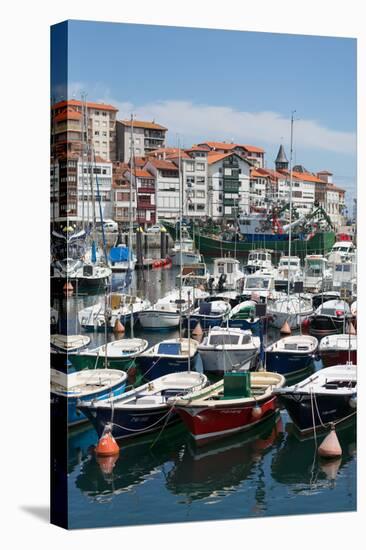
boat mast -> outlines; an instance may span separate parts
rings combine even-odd
[[[179,193],[179,229],[180,251],[179,253],[180,257],[180,266],[179,289],[179,309],[180,313],[179,320],[179,338],[182,339],[182,231],[183,209],[183,188],[181,174],[181,161],[180,140],[178,136],[178,171]]]
[[[291,127],[290,150],[290,159],[289,163],[290,181],[290,206],[289,229],[289,235],[288,258],[288,277],[287,294],[289,297],[290,291],[290,266],[291,248],[292,226],[291,228],[292,220],[292,170],[293,148],[293,132],[294,114],[297,110],[293,110],[291,114]]]
[[[129,201],[129,237],[128,241],[129,245],[129,264],[128,269],[130,273],[130,278],[132,275],[132,240],[133,232],[132,209],[133,205],[132,196],[132,190],[133,186],[136,187],[135,165],[134,158],[134,149],[133,126],[133,115],[131,112],[131,122],[130,126],[131,130],[130,134],[131,142],[130,164],[131,172],[130,188]],[[130,325],[131,337],[134,338],[133,319],[133,308],[131,292],[131,282],[130,284],[129,290],[130,300]]]
[[[84,167],[85,145],[85,115],[86,99],[86,95],[83,91],[81,95],[82,119],[82,131],[81,154],[81,161],[82,183],[82,227],[85,231],[85,215],[84,198],[85,194],[84,177]]]

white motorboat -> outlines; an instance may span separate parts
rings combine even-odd
[[[162,376],[176,372],[181,372],[194,370],[198,356],[198,342],[190,338],[179,338],[170,339],[164,340],[154,345],[138,356],[138,365],[139,371],[143,376],[145,380],[153,380]]]
[[[164,297],[160,299],[152,306],[139,313],[139,322],[143,328],[152,329],[166,329],[175,328],[179,326],[181,318],[193,307],[209,296],[209,293],[199,288],[183,286],[181,290],[178,289],[171,292]]]
[[[272,298],[275,299],[279,294],[275,291],[274,280],[274,276],[270,274],[262,273],[256,273],[251,275],[247,275],[245,279],[243,288],[242,293],[242,298],[246,300],[254,300],[263,302],[267,302],[267,300]]]
[[[294,376],[298,376],[307,371],[313,366],[314,357],[319,344],[315,337],[307,335],[295,335],[282,338],[271,344],[265,349],[265,358],[266,370],[270,372],[276,372],[287,377]]]
[[[271,251],[266,249],[258,249],[252,251],[248,254],[247,265],[245,266],[245,270],[247,274],[253,273],[264,270],[272,270],[273,268],[271,257]]]
[[[226,258],[214,258],[213,275],[213,289],[220,291],[227,290],[241,290],[245,275],[243,271],[240,268],[240,262],[233,258],[228,257]]]
[[[302,281],[303,276],[299,257],[295,256],[287,257],[289,256],[281,256],[276,272],[275,277],[275,288],[278,290],[287,290],[288,284],[292,287],[294,283],[298,281]]]
[[[311,315],[314,310],[312,303],[311,297],[306,298],[305,296],[287,295],[283,294],[275,299],[268,302],[267,312],[270,317],[270,323],[275,327],[280,329],[286,321],[288,323],[290,328],[293,329],[297,328],[301,325],[302,321]]]
[[[202,258],[200,253],[195,250],[193,238],[185,237],[180,241],[182,242],[177,241],[172,249],[171,248],[170,257],[172,261],[172,265],[179,266],[198,264],[202,262]]]
[[[344,364],[351,361],[353,364],[357,364],[357,336],[353,334],[348,334],[335,334],[326,336],[322,338],[319,344],[319,353],[323,363],[327,367],[333,366],[339,364]]]
[[[356,258],[355,255],[353,259],[348,259],[338,262],[333,265],[332,290],[342,292],[347,294],[351,297],[357,295],[357,269]]]
[[[57,334],[54,334],[50,336],[51,348],[58,352],[65,352],[71,353],[85,348],[89,345],[90,341],[90,337],[83,335]]]
[[[334,265],[341,262],[352,260],[356,257],[356,248],[352,241],[337,241],[333,246],[327,257],[329,265]]]
[[[239,328],[227,327],[213,327],[205,338],[198,346],[198,350],[202,359],[203,367],[206,372],[221,374],[232,370],[249,369],[254,363],[260,347],[260,338],[252,335],[251,330],[243,330]]]
[[[108,296],[107,313],[105,310],[105,306],[104,302],[90,306],[79,311],[78,316],[80,324],[85,330],[105,330],[106,318],[107,320],[108,329],[113,329],[117,320],[125,325],[133,323],[137,320],[139,313],[150,307],[150,302],[146,299],[139,298],[138,296],[120,293],[112,293]]]
[[[316,293],[331,290],[332,286],[332,272],[328,265],[328,261],[324,256],[312,254],[305,257],[305,262],[303,282],[304,290],[307,292],[312,292]]]

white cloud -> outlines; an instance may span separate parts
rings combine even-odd
[[[175,143],[177,133],[182,136],[187,146],[191,144],[189,140],[196,142],[204,140],[231,141],[258,145],[265,144],[277,144],[283,140],[289,143],[290,127],[290,120],[283,115],[273,112],[253,112],[239,111],[230,107],[196,104],[186,101],[162,101],[149,103],[141,105],[134,105],[130,102],[122,102],[111,99],[107,100],[120,109],[119,118],[129,118],[132,111],[137,119],[154,120],[169,128],[168,142]],[[294,141],[296,147],[300,148],[324,150],[339,153],[356,154],[356,135],[351,132],[336,131],[325,127],[315,120],[306,120],[300,119],[295,122]]]

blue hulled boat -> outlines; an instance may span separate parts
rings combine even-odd
[[[312,367],[315,354],[318,346],[318,342],[316,338],[308,335],[296,335],[282,338],[268,346],[265,351],[266,361],[266,370],[272,372],[276,372],[287,377],[299,375]]]
[[[127,376],[125,372],[113,369],[87,369],[77,372],[73,372],[68,374],[51,368],[51,395],[52,413],[57,417],[64,414],[67,410],[67,420],[68,426],[74,426],[88,420],[81,412],[76,409],[76,403],[80,400],[91,400],[99,401],[122,394],[126,388]]]
[[[186,371],[190,369],[194,369],[198,356],[198,341],[186,338],[176,338],[163,341],[153,346],[138,356],[137,363],[140,372],[146,380],[152,380],[168,374]]]
[[[102,401],[83,401],[78,404],[78,408],[92,423],[99,437],[101,437],[107,428],[116,440],[140,436],[158,430],[179,420],[177,413],[167,402],[169,398],[181,396],[192,391],[199,390],[207,385],[207,376],[197,372],[183,372],[166,375],[132,390],[121,396]]]
[[[199,304],[201,305],[190,314],[189,319],[190,328],[194,329],[199,322],[202,328],[203,329],[208,329],[216,326],[220,326],[227,318],[231,310],[231,307],[229,303],[223,300],[214,300],[209,302],[204,301]],[[188,326],[188,317],[185,321],[185,326]]]

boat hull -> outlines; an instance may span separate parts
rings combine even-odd
[[[313,414],[314,410],[315,429],[320,429],[322,425],[348,418],[355,410],[350,404],[350,394],[344,395],[316,395],[317,408],[313,400],[313,408],[311,402],[311,397],[309,393],[297,393],[295,394],[285,394],[281,393],[279,397],[280,402],[285,406],[293,422],[298,430],[302,433],[309,433],[314,429]]]
[[[101,356],[85,354],[81,353],[51,353],[51,367],[64,373],[78,371],[85,369],[105,368],[105,358]],[[108,357],[108,368],[126,371],[135,364],[135,357],[130,358],[122,357],[114,358]],[[71,365],[66,365],[67,361],[71,363]]]
[[[170,256],[172,263],[172,265],[176,266],[193,265],[199,264],[201,261],[200,255],[194,253],[182,252],[181,256],[179,252],[175,253],[171,253]],[[181,258],[182,255],[182,260]]]
[[[159,430],[180,420],[176,412],[165,404],[148,410],[126,407],[122,410],[115,408],[113,412],[112,436],[117,440],[121,440],[138,437]],[[103,434],[105,426],[111,423],[111,409],[99,407],[93,411],[89,408],[85,408],[85,414],[91,422],[99,437]]]
[[[139,314],[139,321],[141,326],[146,329],[152,330],[171,329],[175,328],[179,326],[180,318],[179,313],[173,312],[146,311],[145,311]]]
[[[243,241],[227,241],[217,238],[209,237],[195,231],[191,236],[194,239],[196,248],[204,255],[208,257],[223,257],[229,255],[233,257],[244,257],[255,248],[265,248],[280,253],[288,253],[288,234],[255,234],[243,235]],[[306,240],[298,238],[292,234],[291,246],[292,254],[297,256],[304,257],[309,254],[324,254],[330,251],[335,242],[335,233],[331,231],[326,232],[320,232]],[[176,227],[168,223],[163,224],[175,241],[176,238]]]
[[[187,357],[173,356],[167,357],[162,357],[158,355],[152,355],[148,356],[140,355],[136,361],[137,366],[140,373],[146,381],[151,381],[155,379],[172,373],[188,371],[188,361]],[[191,370],[195,369],[196,364],[198,357],[198,353],[196,352],[190,361],[190,366]]]
[[[262,415],[259,419],[253,415],[254,404],[225,405],[225,403],[215,406],[215,408],[207,407],[183,407],[175,406],[180,417],[190,432],[197,445],[202,445],[212,440],[231,435],[235,433],[251,429],[259,424],[275,413],[277,409],[277,400],[275,396],[271,396],[268,398],[257,401],[262,411]]]
[[[218,326],[221,326],[225,318],[225,315],[217,315],[219,316],[207,315],[194,314],[190,316],[189,324],[191,331],[196,327],[199,322],[202,329],[205,330]],[[188,328],[188,318],[186,318],[183,323],[184,328]]]
[[[352,350],[349,354],[348,350],[330,350],[320,351],[319,354],[323,363],[324,367],[328,367],[342,364],[346,364],[349,361],[356,365],[357,363],[357,350]]]
[[[248,363],[252,359],[254,364],[256,354],[256,350],[227,350],[223,351],[222,349],[205,349],[199,348],[199,352],[202,360],[203,370],[207,373],[217,374],[222,376],[227,372],[231,371],[234,367],[238,368],[245,363]],[[248,364],[248,370],[250,365]]]
[[[327,335],[338,334],[344,334],[344,329],[345,323],[343,317],[338,318],[321,315],[317,315],[314,317],[310,318],[310,322],[308,328],[309,334],[316,337],[321,338]]]
[[[269,310],[268,312],[271,317],[271,324],[276,328],[280,329],[286,321],[291,329],[295,329],[299,327],[302,321],[306,319],[312,314],[313,310],[309,310],[305,312],[300,313],[296,313],[278,312],[274,310]]]
[[[76,426],[88,420],[88,418],[82,412],[77,409],[77,403],[80,397],[67,397],[59,394],[51,393],[51,397],[52,411],[57,415],[59,411],[63,411],[67,409],[67,423],[68,427]],[[99,392],[88,395],[83,395],[83,399],[87,401],[91,399],[99,401],[106,399],[112,396],[119,396],[125,391],[126,385],[125,379],[123,382],[117,384],[111,388],[104,388]]]
[[[307,371],[313,367],[313,355],[295,353],[272,351],[268,351],[266,354],[266,370],[270,372],[281,374],[286,377],[295,376]]]
[[[105,287],[109,282],[109,276],[104,276],[106,277],[94,278],[83,277],[77,278],[55,277],[51,277],[51,294],[60,294],[64,292],[65,285],[71,284],[73,288],[73,292],[76,294],[89,294],[87,293],[95,294],[100,293],[105,291]]]

